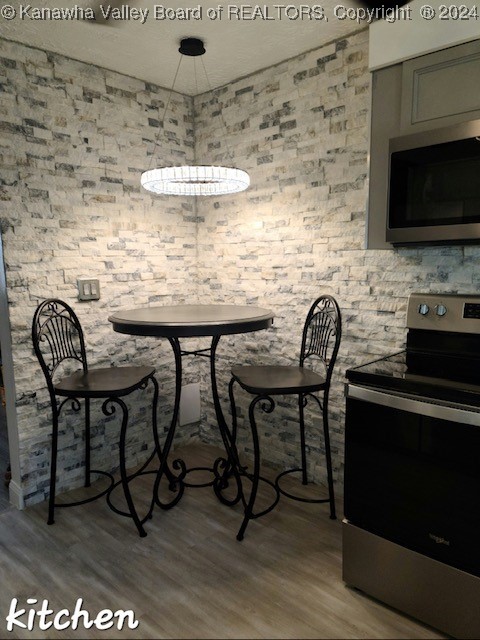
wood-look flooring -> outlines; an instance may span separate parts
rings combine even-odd
[[[385,638],[440,638],[444,636],[344,585],[341,575],[341,524],[328,518],[328,505],[310,505],[283,499],[273,512],[250,523],[242,543],[235,538],[242,516],[240,506],[229,508],[218,502],[210,488],[190,488],[176,507],[168,511],[155,510],[152,519],[146,523],[147,538],[138,537],[132,522],[113,513],[103,499],[80,507],[57,510],[55,525],[46,526],[46,503],[21,511],[10,509],[0,514],[0,637],[19,638]],[[18,599],[18,607],[27,608],[26,598],[47,599],[54,612],[66,608],[72,611],[79,597],[93,618],[100,609],[132,609],[140,624],[137,629],[84,630],[42,631],[16,628],[7,633],[5,620],[13,597]],[[209,465],[219,452],[205,445],[190,445],[178,451],[190,466]],[[152,475],[135,481],[136,503],[148,499]]]

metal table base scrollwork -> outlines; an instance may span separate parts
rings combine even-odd
[[[221,336],[253,332],[269,328],[273,323],[274,314],[266,309],[248,305],[181,305],[161,306],[133,309],[118,312],[108,318],[116,332],[135,336],[167,338],[173,350],[175,362],[175,397],[171,422],[162,450],[156,438],[156,448],[160,463],[154,486],[154,500],[162,509],[168,509],[174,506],[182,497],[185,487],[199,487],[212,486],[216,495],[221,502],[230,506],[237,503],[242,497],[240,473],[241,469],[235,443],[235,432],[230,430],[225,419],[219,397],[216,370],[216,352]],[[212,394],[216,417],[226,456],[215,459],[212,469],[201,467],[187,468],[183,460],[177,459],[172,462],[172,469],[179,472],[176,476],[171,469],[168,460],[175,433],[179,413],[182,382],[182,359],[186,356],[202,356],[210,359],[210,371]],[[181,348],[180,338],[212,337],[210,348],[189,351]],[[195,484],[187,481],[186,477],[189,472],[205,470],[213,471],[212,481]],[[166,504],[159,499],[160,483],[165,475],[171,489],[176,490],[174,499]],[[236,491],[232,497],[227,497],[225,491],[233,477],[236,484]]]

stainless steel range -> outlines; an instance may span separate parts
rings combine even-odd
[[[408,305],[406,350],[347,371],[346,402],[344,536],[344,581],[455,637],[480,638],[480,296],[411,294]]]

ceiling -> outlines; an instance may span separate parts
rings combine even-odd
[[[185,56],[174,88],[182,93],[192,95],[220,86],[364,28],[365,23],[359,23],[354,19],[340,19],[333,13],[340,0],[325,0],[322,5],[327,20],[310,19],[300,14],[301,7],[307,9],[320,6],[312,3],[285,5],[271,3],[259,5],[220,3],[214,0],[187,0],[160,5],[142,0],[108,1],[86,4],[86,0],[69,1],[47,0],[36,0],[31,10],[20,16],[21,7],[31,6],[14,2],[11,6],[18,7],[16,16],[9,20],[2,19],[2,37],[93,64],[166,87],[171,88],[180,56],[178,49],[180,38],[196,36],[205,41],[206,53],[202,60],[208,75],[208,80],[198,59]],[[119,13],[104,22],[92,23],[87,20],[49,19],[45,13],[39,14],[34,11],[61,7],[94,9],[96,19],[103,17],[101,5],[105,13],[113,6]],[[132,12],[150,10],[144,23],[134,19]],[[154,6],[176,12],[163,19],[161,13],[155,15]],[[355,7],[355,0],[351,0],[343,6]],[[187,9],[194,10],[187,16]]]

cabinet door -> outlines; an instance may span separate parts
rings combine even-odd
[[[446,126],[480,118],[480,39],[472,42],[409,60],[403,63],[401,122],[402,133],[409,133]]]
[[[389,147],[389,139],[400,135],[401,84],[402,78],[402,64],[375,71],[372,76],[372,94],[370,140],[369,192],[368,203],[367,234],[367,249],[393,249],[392,245],[386,242],[386,215],[388,203]]]

